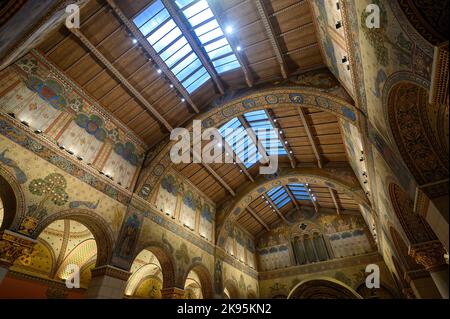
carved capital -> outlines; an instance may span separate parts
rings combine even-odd
[[[439,241],[430,241],[410,246],[409,254],[415,259],[415,261],[419,264],[424,266],[427,271],[431,272],[435,272],[447,269],[449,267],[446,263],[444,258],[445,250],[442,245]]]
[[[171,288],[167,288],[161,289],[162,300],[163,299],[183,299],[185,291],[182,289],[175,287]]]
[[[127,281],[131,274],[130,272],[121,269],[113,266],[107,265],[103,266],[101,266],[91,270],[92,277],[105,276],[107,276],[119,279],[125,281]]]
[[[34,245],[38,242],[35,240],[27,237],[20,234],[6,230],[0,233],[0,265],[4,266],[9,268],[18,258],[25,256],[29,256],[32,252]]]

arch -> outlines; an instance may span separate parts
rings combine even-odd
[[[82,224],[91,232],[95,239],[97,246],[97,258],[96,267],[107,265],[112,257],[113,247],[114,241],[113,236],[113,232],[106,220],[98,214],[88,210],[80,209],[70,209],[53,214],[43,219],[38,225],[30,237],[36,238],[40,235],[42,231],[52,223],[56,221],[65,219],[77,221]]]
[[[430,106],[428,102],[428,83],[421,79],[408,74],[400,73],[391,78],[387,81],[384,91],[384,98],[386,119],[395,144],[398,151],[411,174],[418,185],[439,184],[432,186],[424,187],[423,191],[431,198],[448,195],[448,178],[449,168],[448,163],[449,159],[446,138],[444,132],[444,124],[446,120],[444,114],[445,105],[437,106]]]
[[[308,279],[301,282],[296,285],[291,291],[288,296],[288,299],[363,299],[359,294],[350,287],[339,281],[333,278],[327,277],[320,277],[318,278]]]
[[[237,281],[233,278],[229,279],[227,279],[224,284],[224,296],[227,291],[227,297],[228,295],[229,299],[239,299],[241,298],[239,289]]]
[[[227,235],[227,229],[231,226],[245,208],[254,200],[264,192],[273,187],[290,183],[302,183],[319,184],[339,191],[344,192],[358,203],[370,205],[359,183],[354,176],[353,172],[343,169],[339,169],[299,168],[294,169],[284,169],[279,172],[276,177],[270,176],[273,178],[268,180],[267,176],[261,175],[251,184],[241,190],[240,194],[227,203],[216,215],[216,236],[218,246],[223,248],[225,244]]]
[[[168,288],[172,288],[176,286],[176,282],[175,267],[176,263],[172,256],[166,247],[162,243],[155,241],[151,241],[140,245],[138,249],[136,249],[132,259],[134,261],[139,254],[144,250],[147,250],[154,254],[160,263],[163,277],[163,289]]]
[[[413,212],[413,202],[403,190],[396,183],[391,183],[389,186],[389,196],[396,216],[410,244],[415,244],[424,242],[437,240],[436,236],[426,221],[419,215]]]
[[[212,278],[210,272],[206,266],[199,262],[197,262],[190,265],[190,266],[185,273],[183,277],[183,285],[186,280],[190,272],[192,271],[196,273],[200,281],[201,288],[203,296],[203,299],[212,299],[214,295],[213,292]]]
[[[25,203],[25,197],[22,191],[21,185],[17,182],[15,177],[8,171],[4,167],[0,165],[0,198],[3,204],[4,212],[3,220],[0,226],[0,230],[9,229],[18,229],[19,226],[22,219],[25,215],[26,206]]]
[[[299,106],[311,108],[329,112],[342,119],[356,125],[358,112],[356,108],[344,99],[331,94],[319,89],[291,86],[293,87],[269,87],[256,91],[250,91],[227,100],[206,112],[197,115],[193,120],[201,120],[203,129],[214,127],[219,127],[235,117],[250,111],[262,110],[269,108],[273,109]],[[171,148],[176,142],[167,140],[161,143],[156,154],[152,157],[147,169],[143,173],[141,178],[138,182],[136,189],[139,196],[145,199],[151,198],[152,195],[161,178],[166,175],[168,168],[172,165],[169,154]],[[188,124],[186,128],[192,131],[192,124]]]

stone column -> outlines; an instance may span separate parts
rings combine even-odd
[[[165,288],[161,289],[161,293],[162,299],[183,299],[185,291],[183,289],[175,287],[171,287],[173,288]]]
[[[2,282],[8,272],[9,269],[19,257],[25,256],[29,256],[32,252],[34,246],[37,242],[37,240],[32,239],[23,235],[7,230],[2,231],[4,232],[0,232],[0,283]]]
[[[107,265],[95,268],[91,271],[92,277],[90,284],[86,293],[86,298],[91,299],[123,299],[128,278],[132,274],[129,272],[113,266]]]
[[[411,246],[409,254],[414,258],[417,263],[424,266],[427,271],[429,271],[432,278],[443,299],[449,299],[449,270],[448,266],[445,261],[444,257],[445,251],[441,243],[438,240],[417,244]]]
[[[405,280],[410,287],[411,291],[412,291],[416,298],[423,299],[437,299],[441,298],[441,295],[429,273],[429,272],[424,269],[416,270],[405,272],[404,277]]]

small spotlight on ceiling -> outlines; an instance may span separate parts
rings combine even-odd
[[[233,33],[233,27],[231,26],[227,26],[225,30],[226,32],[226,33],[230,34]]]
[[[133,38],[132,41],[133,44],[136,44],[137,43],[137,39]]]
[[[162,70],[161,69],[157,69],[157,73],[160,74],[162,73]]]
[[[23,120],[22,122],[21,120],[21,123],[28,127],[29,127],[29,123],[27,121]]]
[[[219,147],[222,147],[222,143],[218,142],[220,143],[217,143],[218,148]]]
[[[37,134],[41,134],[42,132],[42,130],[38,129],[37,128],[34,132]]]
[[[168,85],[171,87],[169,88],[174,88],[174,85],[172,84]]]
[[[10,112],[7,114],[13,118],[15,118],[15,113],[11,112]]]
[[[237,46],[237,50],[238,52],[242,51],[242,50],[241,46]]]
[[[181,102],[185,102],[186,101],[185,98],[181,98]]]

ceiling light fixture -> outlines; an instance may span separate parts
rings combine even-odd
[[[227,26],[226,29],[226,33],[230,34],[233,33],[233,28],[231,26]]]

